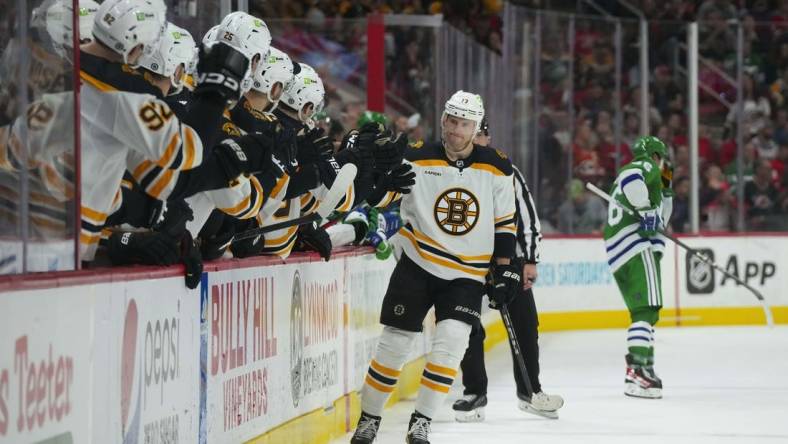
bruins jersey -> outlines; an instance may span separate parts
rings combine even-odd
[[[449,280],[467,278],[484,282],[493,257],[512,257],[514,253],[516,228],[514,187],[512,164],[502,152],[492,148],[475,146],[469,158],[455,161],[448,160],[441,142],[411,147],[406,151],[405,162],[411,165],[416,175],[412,192],[401,197],[390,192],[380,204],[401,199],[401,214],[403,226],[392,239],[392,243],[418,265],[438,278]]]
[[[128,151],[137,151],[147,160],[163,168],[173,170],[188,170],[202,163],[203,145],[194,129],[180,122],[166,103],[153,95],[119,89],[108,76],[108,69],[112,64],[84,53],[81,57],[82,66],[81,115],[82,167],[82,230],[80,239],[83,259],[92,261],[100,236],[100,232],[111,210],[127,165]]]

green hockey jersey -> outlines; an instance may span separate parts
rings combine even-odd
[[[660,168],[655,162],[649,159],[638,159],[626,165],[621,168],[610,192],[612,198],[626,207],[638,210],[642,210],[659,207],[663,225],[667,222],[672,205],[662,205],[672,198],[663,197],[663,188]],[[642,251],[650,248],[657,253],[664,253],[666,238],[660,234],[650,237],[644,237],[639,234],[639,218],[629,214],[614,204],[609,204],[608,209],[608,216],[604,231],[604,238],[608,261],[611,270],[615,271],[631,258],[637,255]]]

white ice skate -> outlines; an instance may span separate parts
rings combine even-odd
[[[519,401],[518,405],[519,409],[525,412],[551,419],[558,419],[558,415],[557,410],[563,406],[564,402],[563,398],[558,395],[548,395],[541,391],[534,394],[530,399],[524,395],[518,394]]]

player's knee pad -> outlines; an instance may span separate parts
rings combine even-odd
[[[467,348],[470,333],[472,326],[464,322],[452,319],[446,319],[437,323],[429,359],[432,362],[450,368],[457,368]]]
[[[631,313],[631,318],[633,323],[638,322],[646,322],[652,326],[653,326],[658,322],[659,318],[659,308],[655,307],[646,307],[636,310]]]
[[[415,339],[418,333],[405,330],[389,326],[385,326],[379,339],[376,356],[376,360],[384,365],[398,370],[405,362],[412,348]]]

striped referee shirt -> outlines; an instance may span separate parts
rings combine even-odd
[[[536,210],[532,196],[523,176],[518,168],[514,166],[516,206],[517,233],[516,240],[516,256],[524,258],[527,263],[538,263],[540,259],[540,243],[542,238],[540,222]]]

